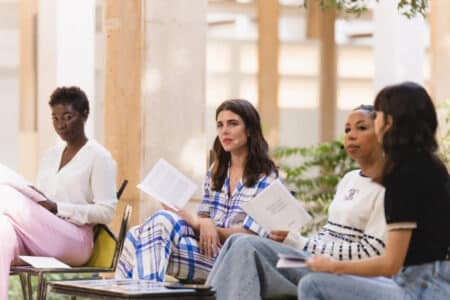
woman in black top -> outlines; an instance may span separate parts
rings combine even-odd
[[[314,256],[307,261],[307,265],[314,271],[325,273],[313,273],[303,278],[299,285],[299,296],[302,300],[313,299],[450,299],[450,184],[448,171],[436,154],[437,144],[435,137],[437,126],[437,118],[435,109],[431,99],[423,87],[414,83],[408,82],[389,86],[380,91],[375,100],[376,117],[375,128],[378,139],[382,143],[385,155],[385,164],[379,180],[385,187],[385,212],[388,228],[386,247],[382,256],[356,261],[338,261],[320,256]],[[334,274],[350,274],[369,277],[345,276],[337,276]],[[393,280],[382,277],[373,276],[393,276]]]

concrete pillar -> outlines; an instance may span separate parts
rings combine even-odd
[[[374,8],[374,55],[375,65],[374,84],[375,92],[378,92],[384,86],[405,81],[413,81],[423,85],[424,77],[423,64],[425,55],[426,29],[423,17],[419,16],[409,19],[399,13],[397,9],[397,5],[398,1],[379,1]]]
[[[205,68],[207,0],[145,0],[145,39],[143,97],[143,156],[142,175],[145,175],[159,158],[164,158],[198,183],[200,188],[195,196],[200,197],[202,193],[201,183],[206,171],[206,162],[207,150],[213,145],[205,145],[205,112],[206,108],[205,93]],[[152,201],[142,201],[141,218],[145,218],[159,205]],[[207,120],[207,126],[215,126],[215,120]]]
[[[18,1],[0,1],[0,89],[1,93],[0,102],[0,119],[3,126],[0,126],[0,137],[3,142],[0,148],[0,163],[4,164],[14,169],[18,169],[20,157],[19,156],[19,125],[20,119],[19,114],[20,110],[19,97],[19,76],[20,60],[19,55],[20,51],[19,38],[19,16],[20,10]]]
[[[39,155],[55,142],[56,135],[52,127],[48,101],[51,93],[57,86],[76,85],[85,91],[91,103],[91,112],[87,124],[87,135],[93,138],[95,119],[94,79],[95,67],[94,63],[95,31],[95,0],[66,0],[62,1],[48,0],[40,0],[38,7],[39,16],[38,23],[38,109]]]

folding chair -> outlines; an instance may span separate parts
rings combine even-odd
[[[116,238],[113,233],[109,230],[107,226],[101,225],[96,228],[93,252],[90,259],[84,266],[69,268],[37,268],[30,266],[17,266],[12,269],[13,272],[19,273],[19,277],[26,273],[27,277],[21,277],[22,291],[28,290],[28,294],[23,298],[32,300],[32,287],[31,280],[33,276],[37,276],[38,281],[37,286],[37,299],[40,300],[46,299],[46,274],[95,273],[93,274],[114,272],[117,266],[120,254],[122,252],[123,246],[128,229],[131,212],[131,206],[127,204],[125,208],[118,237]],[[24,283],[28,286],[23,286]]]
[[[69,268],[37,268],[30,266],[16,266],[11,268],[10,275],[19,275],[21,283],[23,298],[26,300],[32,300],[33,294],[31,281],[33,276],[37,276],[38,281],[37,286],[37,299],[40,300],[46,299],[46,274],[60,274],[91,273],[95,274],[113,272],[116,270],[117,264],[122,250],[129,224],[132,209],[130,205],[126,204],[124,210],[119,233],[117,239],[115,236],[105,224],[97,224],[94,229],[94,246],[93,251],[89,260],[84,266]],[[124,179],[117,193],[118,200],[126,187],[128,181]]]

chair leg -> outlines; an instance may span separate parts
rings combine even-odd
[[[32,276],[29,272],[27,275],[28,294],[28,300],[33,300],[33,296],[32,283]]]
[[[43,300],[46,300],[47,292],[47,281],[44,277],[42,280],[43,285],[42,283],[41,299]]]
[[[26,274],[22,273],[19,273],[19,275],[21,286],[22,292],[22,296],[24,300],[28,300],[27,285],[27,279]]]
[[[45,279],[42,273],[40,273],[38,274],[37,291],[37,300],[44,300],[43,295],[45,284]]]

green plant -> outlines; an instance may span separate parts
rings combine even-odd
[[[315,231],[325,223],[327,218],[328,207],[335,193],[337,184],[345,173],[358,167],[353,160],[349,158],[340,140],[336,140],[329,142],[321,143],[315,146],[302,148],[290,147],[281,147],[274,150],[273,155],[280,163],[281,172],[285,182],[290,189],[294,192],[296,197],[303,202],[313,217],[313,221],[303,229],[303,233]]]
[[[10,276],[9,285],[9,290],[8,288],[9,295],[9,299],[15,300],[16,299],[22,299],[22,295],[20,283],[18,276]]]
[[[339,11],[341,11],[359,16],[363,11],[367,10],[368,2],[370,1],[364,0],[304,0],[303,5],[306,9],[312,1],[319,1],[320,5],[323,9],[335,8]],[[408,18],[411,18],[419,14],[425,17],[427,12],[429,1],[427,0],[399,0],[397,4],[397,9],[400,13]],[[393,1],[391,0],[383,0],[386,1]],[[381,0],[375,0],[378,2]]]
[[[437,110],[439,122],[438,138],[439,144],[439,153],[442,159],[446,164],[449,169],[450,165],[450,99],[443,102],[438,105]]]
[[[9,300],[16,300],[23,299],[22,294],[21,286],[19,276],[10,276],[9,287]],[[66,274],[55,274],[47,277],[48,281],[55,280],[66,280],[76,278],[89,278],[89,275],[87,275],[76,277]],[[48,290],[47,299],[52,300],[61,300],[68,298],[62,295],[58,295],[53,293]],[[36,289],[37,281],[35,277],[32,280],[32,284],[34,288],[33,291],[33,300],[36,296]],[[78,297],[77,297],[77,299],[83,299]]]

